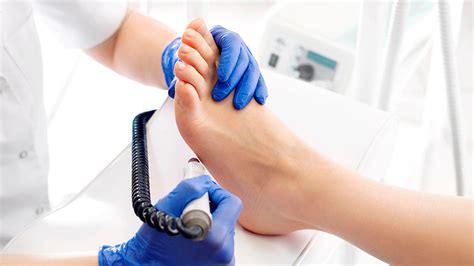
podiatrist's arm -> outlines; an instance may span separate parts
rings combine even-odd
[[[474,203],[472,199],[453,196],[444,196],[414,191],[382,184],[360,176],[337,165],[314,153],[305,157],[313,159],[307,161],[305,165],[294,171],[295,176],[299,176],[300,188],[300,193],[294,196],[296,201],[293,206],[300,206],[296,216],[322,230],[332,233],[341,237],[373,255],[391,264],[459,264],[474,265]]]
[[[86,53],[101,63],[112,69],[120,74],[135,80],[144,84],[164,88],[168,88],[164,76],[161,64],[162,54],[166,46],[179,35],[171,29],[171,28],[149,17],[145,16],[133,11],[129,11],[118,30],[109,38],[95,47],[87,49]]]
[[[115,71],[123,75],[145,84],[169,89],[169,95],[174,98],[174,87],[176,80],[173,73],[174,63],[178,60],[177,51],[181,43],[180,39],[176,39],[177,34],[167,26],[151,18],[133,11],[129,11],[121,26],[111,37],[94,47],[86,50],[89,55]],[[234,108],[243,109],[253,98],[260,104],[264,104],[268,95],[266,86],[255,59],[239,35],[218,25],[212,30],[214,38],[222,53],[218,68],[219,74],[219,81],[213,90],[213,99],[220,102],[229,95],[235,88],[234,103]]]
[[[98,265],[98,257],[97,252],[91,251],[92,252],[76,253],[47,254],[35,255],[0,255],[0,265],[80,265],[89,266]]]
[[[52,0],[33,0],[35,17],[42,21],[53,31],[60,42],[66,47],[84,49],[87,53],[98,61],[119,73],[144,84],[170,89],[169,95],[174,96],[174,86],[170,83],[174,78],[173,68],[177,58],[176,50],[179,46],[180,39],[176,40],[177,34],[169,27],[151,18],[127,9],[127,0],[110,1],[104,0],[89,1],[73,0],[62,1]],[[213,33],[217,44],[222,52],[219,64],[219,82],[213,91],[214,99],[219,101],[226,97],[235,87],[234,104],[235,108],[242,109],[253,98],[262,105],[268,95],[266,87],[255,60],[245,44],[238,34],[219,26]],[[162,65],[162,58],[172,59]]]
[[[157,208],[175,216],[180,216],[188,202],[200,197],[207,192],[209,195],[213,220],[211,229],[205,239],[201,241],[193,241],[180,236],[170,236],[165,233],[161,233],[145,224],[144,223],[132,239],[126,242],[115,246],[103,246],[99,252],[77,253],[31,255],[0,255],[0,265],[123,265],[234,265],[234,230],[242,205],[240,199],[225,190],[211,180],[209,176],[204,175],[182,181],[175,189],[157,203]]]

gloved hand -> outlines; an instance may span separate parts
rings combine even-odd
[[[165,81],[168,87],[168,95],[172,98],[174,98],[175,90],[175,85],[177,80],[174,74],[174,66],[179,59],[177,52],[182,42],[180,36],[168,44],[165,48],[162,54],[162,67],[164,74]]]
[[[209,192],[210,203],[213,219],[211,229],[204,240],[196,242],[185,238],[180,235],[174,237],[160,232],[144,223],[134,237],[125,243],[114,246],[102,246],[99,252],[99,265],[226,265],[235,265],[234,254],[234,230],[242,205],[240,199],[213,182],[207,174],[193,178],[184,180],[169,194],[157,203],[157,208],[175,216],[180,216],[187,203],[194,199],[198,198],[206,192]]]
[[[218,67],[218,80],[212,94],[214,100],[221,101],[231,93],[234,88],[236,89],[233,101],[234,107],[239,110],[245,107],[251,100],[253,96],[257,102],[263,105],[268,97],[267,88],[257,63],[252,54],[242,39],[238,34],[218,25],[214,27],[210,30],[218,47],[222,50]]]
[[[263,105],[268,97],[267,89],[263,78],[260,72],[258,65],[249,49],[238,34],[226,29],[221,26],[217,26],[210,30],[217,45],[221,49],[221,53],[218,68],[218,80],[212,92],[212,96],[215,101],[220,101],[226,98],[235,88],[235,92],[233,102],[234,107],[239,110],[244,108],[251,100],[253,96],[257,102]],[[177,51],[181,43],[181,39],[177,38],[166,47],[162,57],[162,65],[165,75],[165,79],[169,88],[168,93],[170,97],[174,98],[176,80],[173,71],[174,65],[178,60]]]

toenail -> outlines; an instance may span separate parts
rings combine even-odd
[[[188,30],[186,34],[189,36],[187,37],[191,37],[191,38],[195,36],[196,32],[193,30]]]
[[[177,68],[180,70],[183,70],[185,68],[185,64],[183,62],[179,61],[175,64],[177,64]]]
[[[205,24],[206,23],[202,23],[200,27],[198,28],[198,32],[202,35],[204,35],[208,30]]]
[[[184,44],[183,43],[181,47],[182,51],[182,52],[187,53],[190,51],[190,47]]]

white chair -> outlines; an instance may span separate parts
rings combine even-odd
[[[392,116],[323,89],[317,88],[301,81],[270,72],[263,72],[271,94],[266,105],[273,111],[291,128],[310,145],[339,163],[364,175],[377,179],[383,178],[392,153],[396,124]],[[131,204],[131,162],[130,147],[127,147],[80,193],[71,201],[31,225],[8,244],[3,252],[59,252],[96,250],[100,245],[120,243],[129,239],[137,230],[141,223],[133,212]],[[284,236],[261,236],[250,233],[239,227],[236,231],[235,255],[237,264],[282,264],[321,263],[327,261],[330,255],[340,242],[338,238],[325,233],[309,230],[304,230]],[[182,178],[182,168],[193,153],[182,140],[176,127],[172,100],[168,98],[148,123],[148,143],[152,197],[154,202],[170,191]]]

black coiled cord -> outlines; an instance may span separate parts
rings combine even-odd
[[[151,202],[150,193],[149,176],[146,135],[146,124],[156,110],[138,114],[133,121],[132,160],[132,203],[135,214],[145,223],[161,232],[165,232],[171,235],[175,235],[182,234],[185,238],[196,239],[200,237],[203,232],[201,227],[197,226],[186,227],[180,218],[172,216],[155,208]]]

